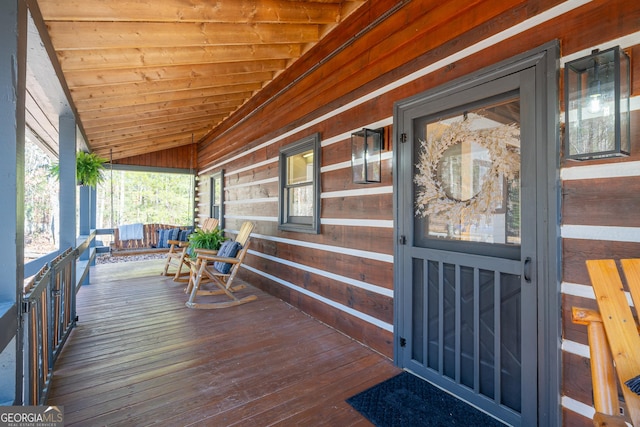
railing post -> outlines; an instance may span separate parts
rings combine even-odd
[[[51,378],[50,349],[48,343],[49,333],[47,312],[49,300],[48,296],[50,280],[50,267],[46,264],[36,275],[29,280],[24,290],[24,314],[23,318],[24,334],[24,352],[25,356],[24,371],[24,400],[23,405],[43,405],[49,390]]]
[[[51,360],[51,366],[52,366],[76,321],[75,302],[75,295],[76,291],[75,280],[75,273],[77,254],[77,250],[70,248],[53,261],[51,267],[52,273],[50,294],[52,307],[51,316],[52,343],[51,348],[52,355]]]

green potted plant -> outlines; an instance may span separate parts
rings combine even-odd
[[[104,164],[107,160],[96,155],[97,154],[80,151],[76,156],[76,177],[78,185],[85,185],[95,187],[104,180],[103,172],[105,168]],[[52,175],[59,179],[59,172],[60,174],[59,164],[55,164],[51,166],[50,171]]]
[[[203,249],[207,251],[216,251],[221,247],[222,243],[226,240],[221,229],[217,228],[210,231],[204,231],[201,229],[197,229],[189,235],[189,253],[192,259],[197,256],[196,249]]]

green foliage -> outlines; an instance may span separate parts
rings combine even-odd
[[[58,185],[50,176],[49,172],[51,161],[44,151],[27,137],[25,143],[25,157],[24,208],[24,231],[25,253],[32,254],[46,253],[55,249],[54,233],[54,218],[57,214],[58,198]]]
[[[133,171],[116,170],[107,172],[104,183],[99,184],[97,192],[97,215],[96,219],[98,228],[107,228],[114,227],[120,224],[139,223],[149,224],[155,223],[186,226],[193,223],[193,176],[185,173],[165,173],[142,171]]]
[[[94,187],[104,180],[103,172],[105,168],[104,164],[107,160],[96,155],[97,154],[80,151],[76,156],[76,177],[78,184]],[[50,166],[49,170],[51,175],[59,179],[60,169],[58,163]]]
[[[87,185],[92,187],[96,187],[98,183],[102,182],[104,178],[103,174],[104,164],[107,160],[99,157],[93,153],[87,153],[81,151],[77,153],[76,160],[76,169],[77,181],[82,185]]]
[[[189,236],[189,244],[191,249],[191,256],[195,258],[196,254],[192,249],[201,249],[218,250],[222,244],[226,240],[221,229],[217,228],[213,230],[206,232],[200,229],[197,230]]]

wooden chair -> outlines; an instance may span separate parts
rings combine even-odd
[[[622,391],[629,416],[634,426],[640,426],[640,397],[624,383],[640,376],[640,329],[637,322],[634,318],[628,301],[614,260],[588,260],[586,264],[595,294],[599,311],[573,307],[572,314],[574,323],[587,325],[591,364],[592,380],[595,411],[594,426],[626,426],[624,417],[619,414],[618,386]],[[627,282],[636,310],[640,307],[640,259],[627,259],[621,261]]]
[[[176,272],[173,279],[175,281],[182,281],[181,277],[189,274],[190,269],[188,251],[189,241],[168,240],[168,244],[170,245],[166,260],[162,274],[166,276],[170,275],[169,270],[170,267],[176,267]],[[215,218],[206,218],[203,222],[201,229],[204,231],[211,231],[218,227],[219,220]],[[186,267],[187,271],[183,273],[182,268]]]
[[[225,308],[246,303],[258,299],[254,294],[241,298],[237,297],[234,292],[246,288],[244,284],[233,285],[234,280],[245,257],[250,243],[250,236],[255,224],[249,222],[243,223],[235,240],[225,241],[217,255],[206,254],[198,251],[196,261],[192,266],[190,280],[186,292],[190,295],[186,306],[190,308],[203,309],[210,309]],[[196,298],[200,296],[214,296],[216,295],[226,295],[231,301],[206,303],[196,302]],[[235,243],[241,245],[235,256],[224,256],[224,248]],[[211,284],[215,289],[204,289],[204,284]],[[229,271],[223,271],[224,264],[228,264]]]

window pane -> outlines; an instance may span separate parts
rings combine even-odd
[[[288,207],[289,217],[296,216],[296,217],[303,216],[311,217],[313,214],[313,187],[310,185],[306,186],[289,188]]]
[[[278,217],[280,230],[318,234],[320,232],[319,209],[320,198],[319,171],[321,157],[320,134],[316,133],[307,137],[292,143],[280,149],[279,164],[279,180],[280,190],[279,213]]]
[[[221,199],[220,195],[221,191],[221,180],[219,179],[214,178],[213,181],[213,191],[212,204],[216,204],[215,205],[219,204]]]
[[[299,184],[312,182],[313,178],[313,150],[309,150],[302,153],[290,156],[287,159],[287,185]]]

